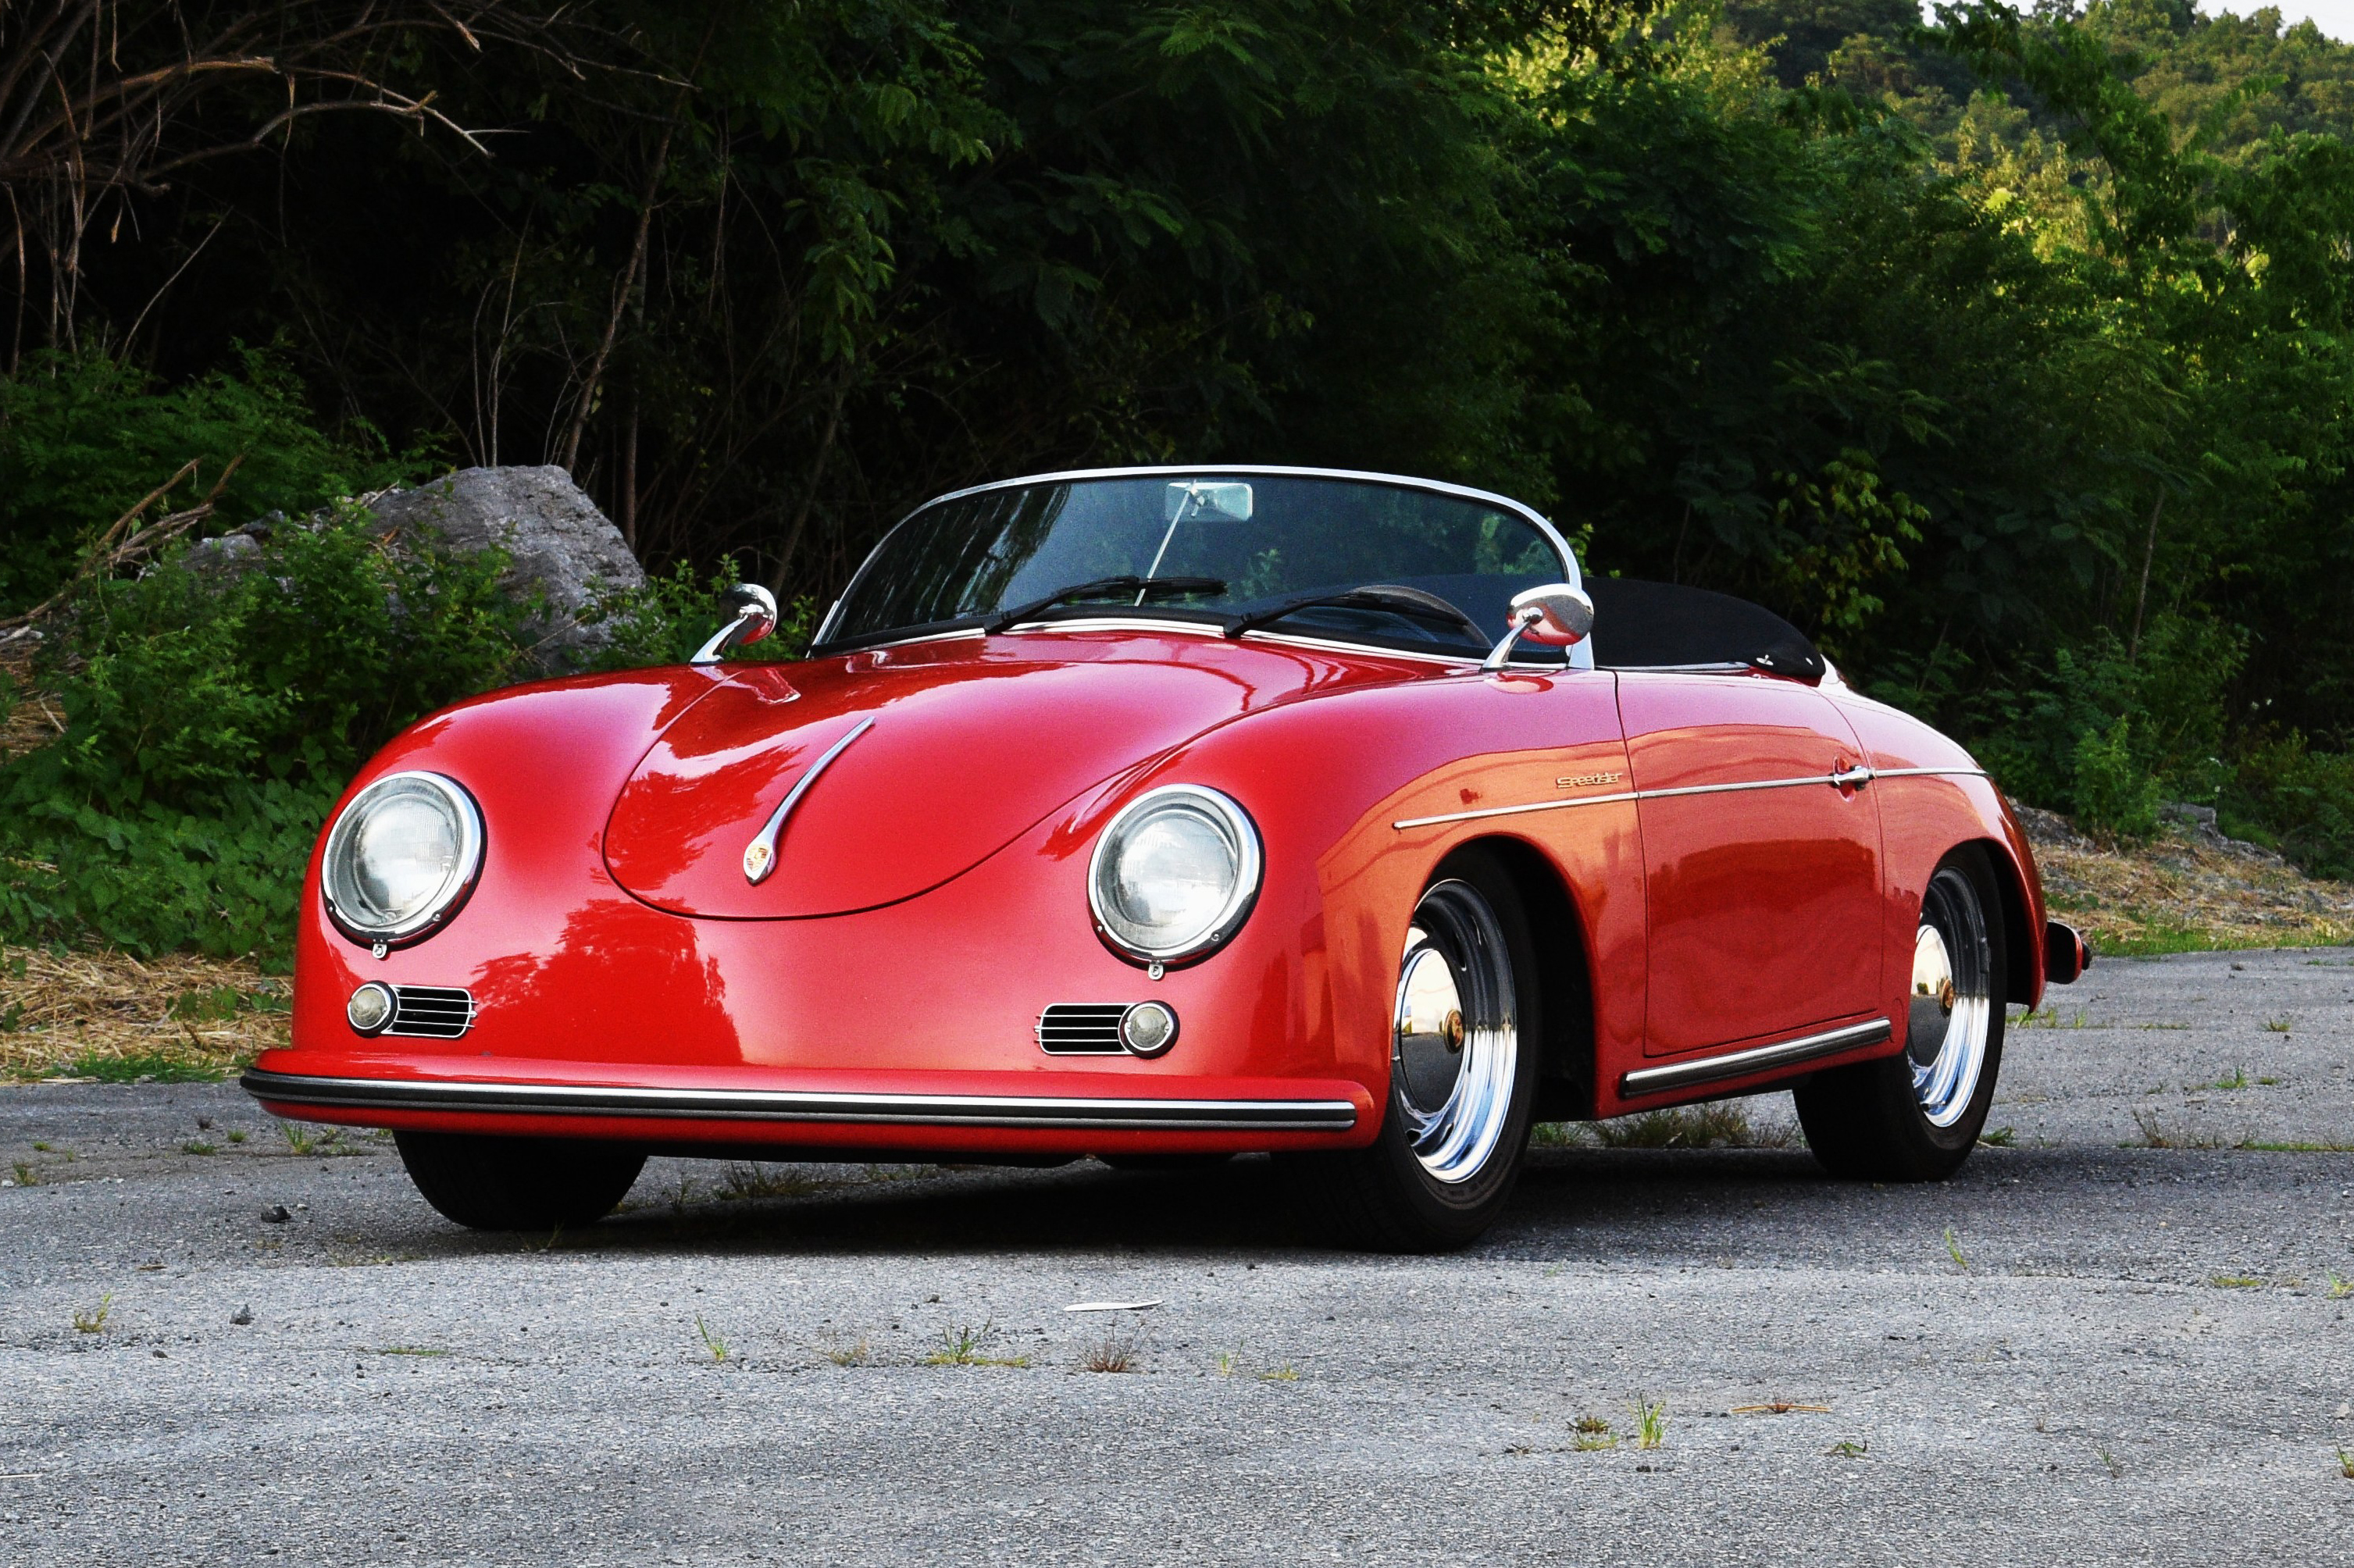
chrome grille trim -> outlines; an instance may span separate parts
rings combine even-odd
[[[1198,1099],[1051,1096],[938,1095],[781,1090],[711,1090],[441,1080],[363,1079],[283,1074],[249,1067],[239,1080],[248,1092],[265,1103],[363,1110],[429,1110],[495,1114],[1034,1128],[1346,1132],[1356,1125],[1357,1107],[1348,1099]]]
[[[396,1003],[392,1019],[381,1033],[386,1035],[417,1038],[456,1039],[469,1032],[479,1010],[469,991],[464,989],[406,985],[390,985]]]
[[[1039,1047],[1047,1054],[1126,1055],[1119,1027],[1130,1003],[1061,1003],[1048,1005],[1041,1013],[1034,1031]]]

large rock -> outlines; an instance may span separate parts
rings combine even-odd
[[[508,579],[517,591],[544,593],[551,619],[540,648],[552,662],[566,662],[606,641],[603,628],[580,621],[599,591],[643,586],[645,575],[620,532],[560,466],[465,469],[412,490],[391,491],[372,503],[370,510],[389,529],[429,528],[451,548],[471,552],[496,546],[506,551],[513,561]]]
[[[600,591],[642,587],[646,577],[619,531],[560,466],[464,469],[414,489],[389,491],[367,503],[378,531],[398,549],[404,538],[430,535],[448,548],[461,552],[503,548],[512,560],[505,584],[519,597],[540,592],[546,607],[546,618],[532,629],[535,661],[549,671],[576,667],[610,638],[604,625],[581,620]],[[275,514],[195,546],[188,560],[199,570],[239,573],[261,563],[261,542],[289,520]]]

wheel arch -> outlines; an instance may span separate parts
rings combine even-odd
[[[2002,842],[1983,837],[1956,847],[1976,849],[1982,856],[1998,891],[2005,959],[2006,1000],[2031,1006],[2040,999],[2042,973],[2041,927],[2031,912],[2025,877]]]
[[[1540,961],[1540,1033],[1535,1119],[1585,1118],[1593,1115],[1596,1026],[1590,942],[1565,878],[1548,855],[1526,840],[1503,835],[1476,837],[1452,846],[1432,872],[1432,881],[1443,874],[1448,863],[1469,851],[1484,852],[1503,865],[1522,902]]]

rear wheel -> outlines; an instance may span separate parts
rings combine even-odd
[[[1834,1176],[1873,1181],[1933,1181],[1947,1178],[1966,1160],[1984,1127],[1998,1076],[2005,1022],[2004,947],[1999,927],[2000,903],[1982,853],[1967,847],[1942,862],[1925,892],[1913,951],[1904,1051],[1893,1056],[1822,1072],[1794,1093],[1800,1121],[1816,1157]]]
[[[435,1210],[460,1224],[481,1230],[542,1231],[590,1224],[609,1213],[628,1192],[643,1167],[646,1154],[627,1145],[551,1139],[511,1138],[402,1130],[394,1139],[414,1184]]]
[[[1390,1093],[1380,1134],[1368,1149],[1299,1159],[1304,1182],[1341,1232],[1352,1241],[1387,1251],[1428,1251],[1467,1245],[1490,1227],[1509,1201],[1525,1155],[1541,1030],[1531,928],[1515,884],[1494,855],[1474,849],[1450,858],[1418,901],[1409,926],[1393,1016]]]

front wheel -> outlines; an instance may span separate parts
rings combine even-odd
[[[1976,1144],[1989,1111],[1999,1065],[2005,1022],[2004,945],[1998,927],[1999,902],[1982,852],[1967,847],[1943,861],[1925,891],[1913,951],[1904,1052],[1819,1074],[1793,1094],[1801,1124],[1816,1158],[1834,1175],[1848,1179],[1903,1181],[1944,1180],[1959,1168]]]
[[[1384,1251],[1430,1251],[1467,1245],[1491,1226],[1511,1197],[1526,1152],[1541,1028],[1533,945],[1526,914],[1512,878],[1492,853],[1470,849],[1448,859],[1419,900],[1408,925],[1393,1017],[1390,1090],[1381,1133],[1368,1149],[1298,1159],[1306,1188],[1346,1238]]]
[[[514,1138],[401,1130],[394,1139],[413,1182],[429,1202],[444,1216],[469,1228],[497,1231],[543,1231],[591,1224],[610,1212],[626,1194],[644,1165],[645,1153],[625,1145],[553,1139]]]

